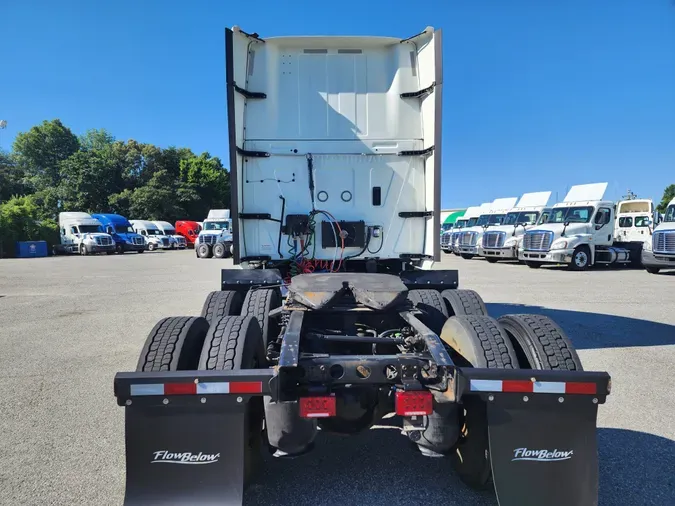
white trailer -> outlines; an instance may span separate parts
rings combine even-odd
[[[460,256],[465,259],[469,259],[473,258],[479,254],[479,250],[482,246],[482,237],[484,232],[491,226],[500,226],[507,213],[517,203],[518,197],[496,199],[485,208],[474,227],[463,232],[460,237],[459,244],[459,250]]]
[[[100,221],[93,218],[90,214],[82,212],[60,212],[58,218],[60,237],[60,244],[53,247],[53,254],[68,253],[77,253],[84,255],[104,252],[110,254],[115,253],[115,243],[111,235],[103,232],[103,227]]]
[[[656,226],[651,237],[645,241],[641,256],[643,266],[649,273],[656,274],[663,269],[675,269],[675,198],[673,198],[667,207],[666,212],[660,224],[655,212],[653,222]]]
[[[603,199],[608,182],[573,186],[563,201],[554,205],[548,222],[527,231],[519,248],[519,259],[524,261],[530,268],[537,268],[546,263],[567,264],[571,270],[585,270],[596,264],[635,264],[640,262],[640,257],[644,241],[639,236],[630,240],[617,240],[616,230],[617,226],[616,211],[629,201],[621,201],[617,203]]]
[[[551,191],[525,193],[519,200],[515,207],[507,213],[501,225],[492,226],[484,232],[478,252],[479,256],[485,257],[488,262],[492,263],[502,260],[516,260],[518,256],[518,247],[527,228],[536,225],[550,198]]]

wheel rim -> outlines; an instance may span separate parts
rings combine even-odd
[[[579,251],[575,254],[574,259],[574,261],[576,266],[581,268],[586,266],[588,262],[588,256],[586,252],[584,251]]]

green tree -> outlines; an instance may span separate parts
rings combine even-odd
[[[111,146],[115,141],[115,137],[104,129],[90,129],[83,135],[79,137],[79,145],[81,150],[88,151],[102,150]]]
[[[23,183],[23,174],[9,154],[3,151],[0,151],[0,203],[4,202],[10,199],[12,196],[25,194],[27,189]]]
[[[668,205],[673,198],[675,198],[675,184],[671,184],[665,188],[662,199],[660,203],[657,207],[658,213],[665,213]]]
[[[45,121],[41,124],[33,127],[27,132],[18,134],[13,144],[13,154],[18,166],[30,179],[33,186],[38,190],[57,186],[60,182],[59,164],[79,150],[79,143],[77,138],[70,129],[64,126],[59,119],[49,121]]]
[[[206,152],[200,155],[181,160],[180,171],[179,197],[183,198],[182,203],[186,211],[186,216],[192,219],[203,219],[211,208],[229,208],[230,202],[230,181],[228,171],[224,169],[219,158],[211,156]]]
[[[16,241],[46,240],[50,246],[58,242],[58,226],[54,220],[40,220],[38,207],[31,196],[15,197],[0,205],[0,257],[14,255]]]
[[[135,189],[128,195],[129,207],[129,214],[133,219],[164,220],[172,222],[179,218],[182,213],[182,209],[176,200],[175,181],[165,170],[155,172],[147,184]]]

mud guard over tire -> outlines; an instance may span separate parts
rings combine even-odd
[[[440,334],[441,339],[460,355],[463,360],[471,367],[497,369],[519,369],[516,354],[507,335],[496,320],[487,316],[458,316],[449,318]],[[468,396],[463,402],[463,422],[458,443],[451,457],[453,465],[461,480],[472,488],[482,490],[489,487],[492,473],[491,467],[487,409],[485,401],[478,397]]]
[[[448,311],[444,300],[440,293],[436,290],[424,289],[417,289],[413,290],[409,290],[407,294],[407,298],[415,307],[424,313],[417,318],[434,332],[439,333],[448,317]]]
[[[549,506],[598,505],[598,467],[596,429],[597,405],[592,397],[587,395],[543,396],[531,396],[529,403],[524,400],[529,397],[520,394],[494,395],[493,400],[487,402],[487,417],[492,477],[498,501],[501,505],[539,506],[544,503]]]
[[[225,316],[213,322],[206,337],[199,364],[199,370],[225,371],[262,368],[266,367],[266,362],[259,324],[255,318],[248,316]],[[227,439],[230,440],[232,436],[238,437],[246,443],[241,448],[241,453],[230,452],[224,457],[233,469],[236,466],[243,468],[243,480],[237,485],[243,494],[243,489],[252,479],[259,463],[263,428],[263,398],[257,397],[251,399],[247,404],[243,419],[244,423],[233,428],[222,425],[221,430],[229,432]]]

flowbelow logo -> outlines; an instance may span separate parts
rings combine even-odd
[[[556,449],[551,451],[544,449],[531,450],[526,448],[519,448],[514,450],[514,457],[511,461],[532,461],[547,462],[568,460],[572,458],[573,454],[573,450],[569,450],[565,451]]]
[[[154,458],[150,463],[190,464],[188,465],[197,464],[210,464],[218,462],[221,453],[213,454],[207,454],[200,452],[198,454],[194,454],[191,452],[175,453],[171,453],[165,450],[153,452]]]

